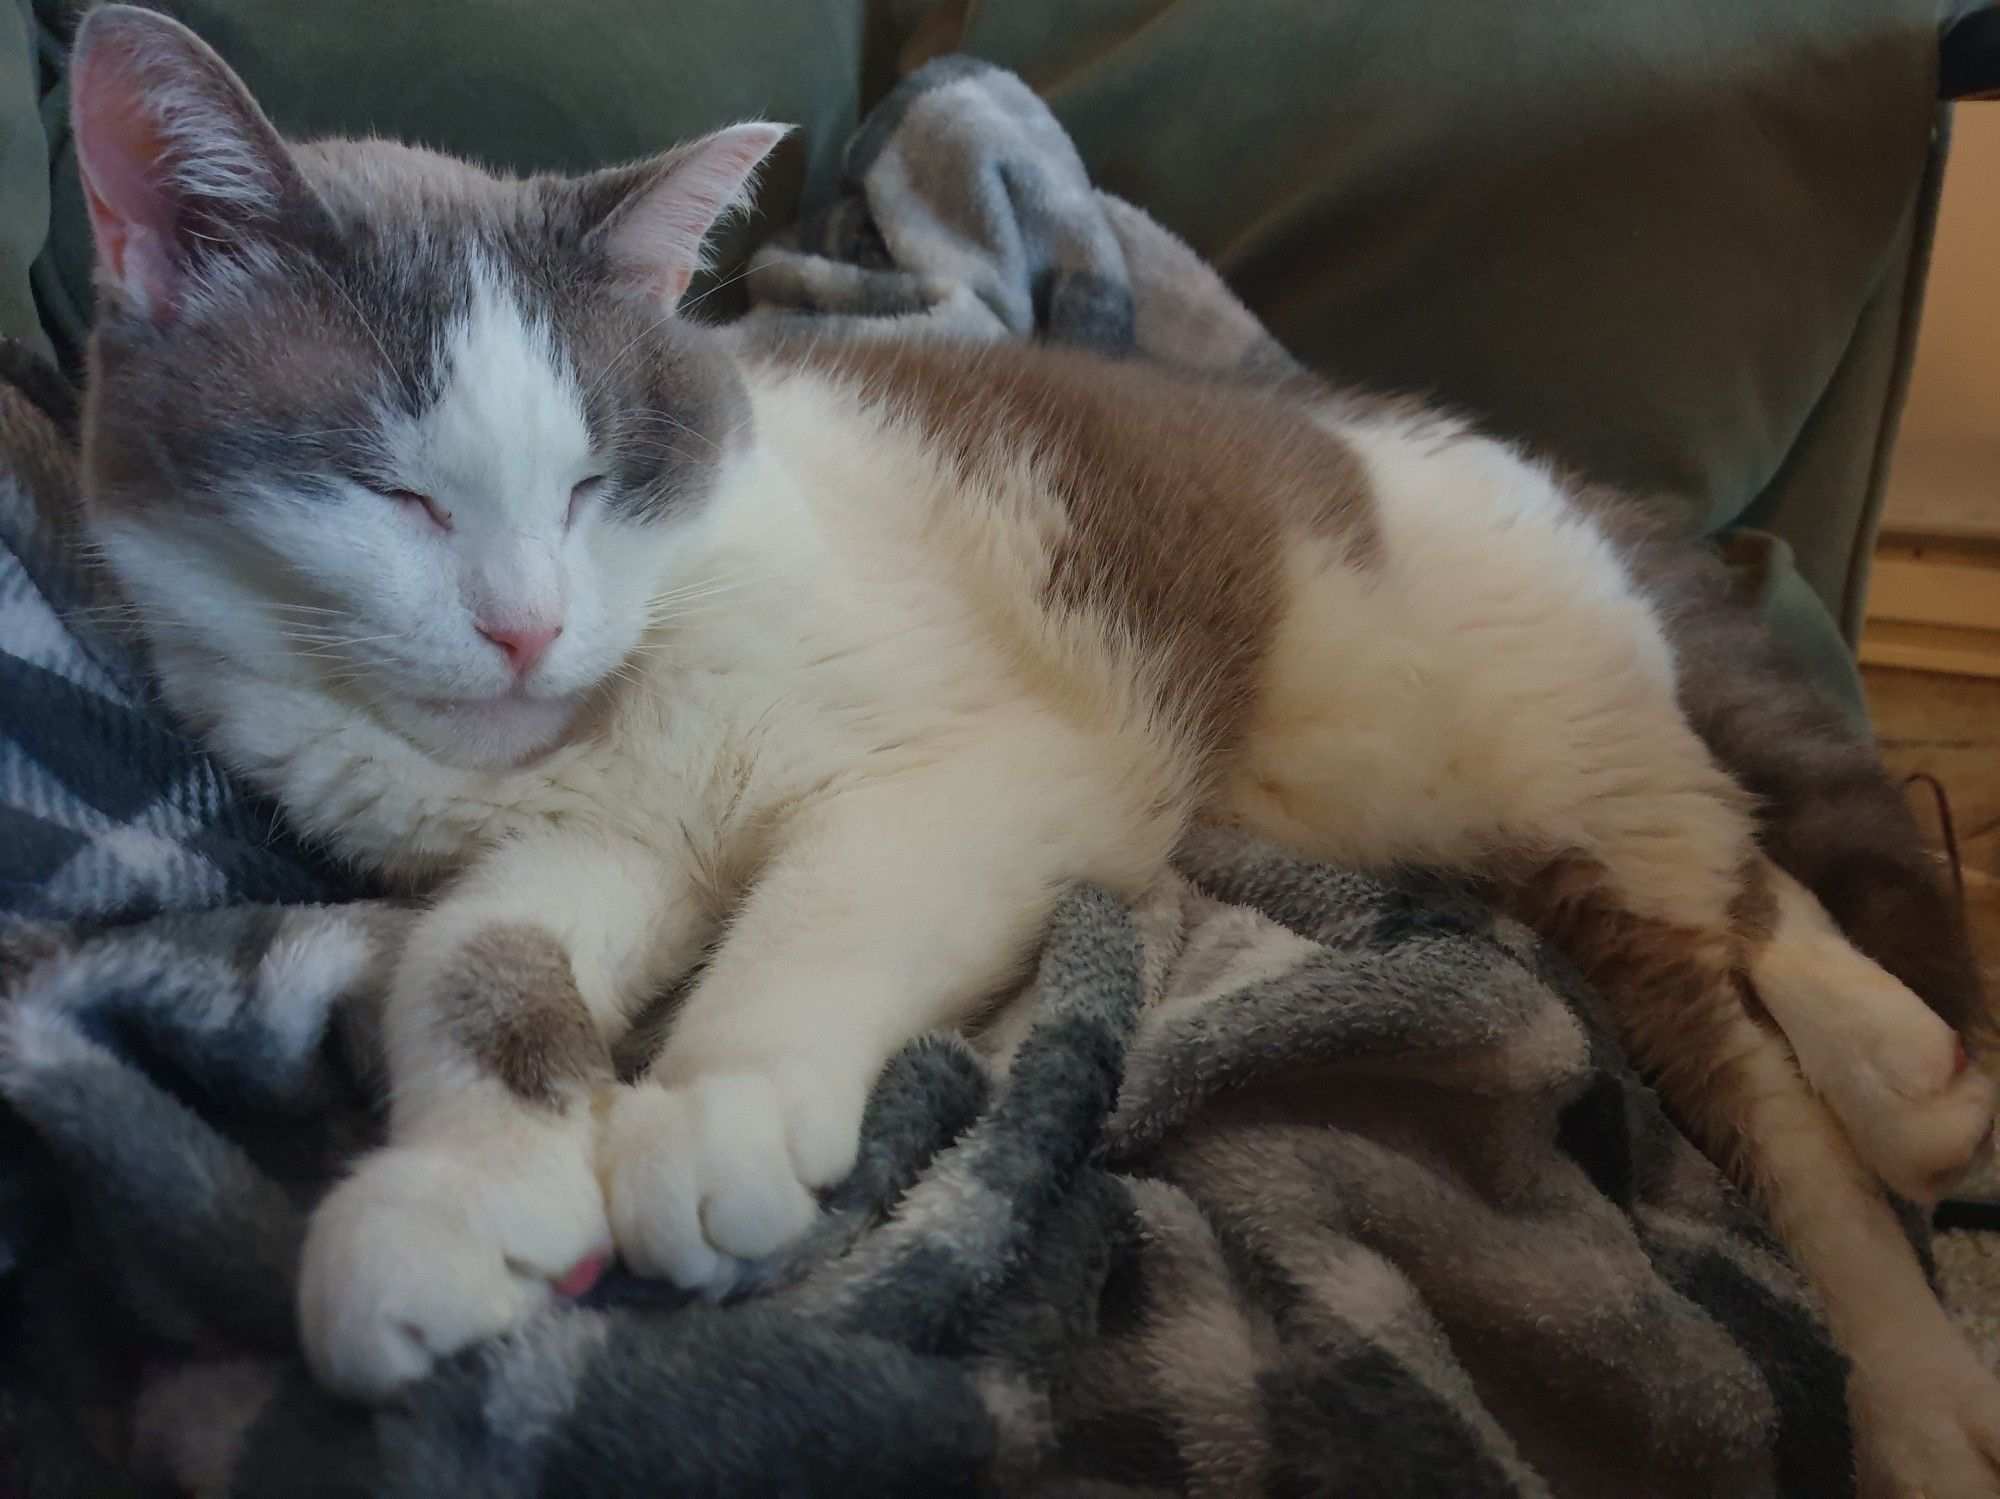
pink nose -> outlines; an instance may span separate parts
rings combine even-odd
[[[478,632],[500,648],[517,676],[525,676],[532,670],[563,631],[562,623],[548,624],[538,623],[518,625],[474,621]]]

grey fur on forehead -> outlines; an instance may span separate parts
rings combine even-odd
[[[502,178],[467,161],[416,145],[386,140],[331,138],[293,145],[291,153],[301,175],[335,215],[415,214],[428,209],[476,210],[483,205],[498,211],[508,210],[520,199],[521,181]]]
[[[176,493],[195,504],[257,475],[281,475],[310,491],[314,477],[366,478],[381,454],[372,430],[395,416],[421,417],[443,393],[454,334],[472,311],[475,284],[490,281],[546,336],[552,354],[577,391],[591,438],[614,481],[607,502],[627,520],[650,521],[700,492],[747,415],[747,404],[732,362],[713,335],[618,287],[592,232],[656,177],[659,163],[643,163],[578,179],[504,177],[436,151],[387,141],[331,139],[289,147],[303,188],[267,228],[268,248],[251,241],[206,280],[198,311],[162,330],[133,315],[105,317],[97,340],[102,443],[129,449],[110,476],[133,466],[131,491]],[[679,429],[673,445],[658,440],[662,415]]]
[[[428,252],[463,259],[476,250],[555,278],[604,267],[588,241],[613,204],[603,195],[590,193],[583,184],[592,180],[547,176],[524,178],[495,174],[471,162],[422,147],[391,141],[334,138],[293,146],[292,158],[329,222],[336,242],[372,240],[403,245],[413,256]],[[314,226],[299,223],[292,232],[310,236]],[[642,179],[634,175],[628,185],[635,191]]]

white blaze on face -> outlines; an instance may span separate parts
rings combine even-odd
[[[463,602],[476,620],[508,626],[561,623],[570,602],[565,550],[569,498],[574,485],[590,475],[591,444],[580,395],[543,329],[532,323],[495,275],[476,271],[468,314],[455,330],[444,360],[445,384],[439,399],[419,423],[414,461],[434,496],[452,518]]]

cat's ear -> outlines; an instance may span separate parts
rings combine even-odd
[[[165,16],[127,6],[113,4],[93,10],[78,29],[71,66],[72,120],[81,176],[96,243],[99,281],[139,310],[158,315],[171,309],[188,279],[208,258],[229,256],[252,238],[268,233],[287,209],[308,196],[284,143],[230,68],[190,30]]]
[[[644,292],[666,311],[677,305],[694,274],[704,265],[704,241],[721,220],[750,202],[758,167],[792,126],[754,122],[727,127],[646,162],[597,174],[579,183],[587,213],[596,223],[589,236],[620,281]]]

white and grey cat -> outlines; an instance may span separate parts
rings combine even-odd
[[[1304,386],[1250,389],[1049,350],[906,342],[745,352],[675,313],[712,223],[736,204],[779,129],[742,124],[640,165],[573,179],[514,180],[388,142],[284,143],[217,57],[174,22],[109,6],[83,25],[73,70],[76,140],[101,260],[86,444],[91,525],[142,620],[168,700],[225,760],[352,859],[435,896],[395,976],[387,1009],[392,1141],[334,1191],[312,1221],[299,1310],[309,1360],[335,1389],[376,1396],[517,1319],[611,1247],[634,1269],[712,1291],[801,1232],[853,1159],[863,1103],[883,1059],[919,1030],[962,1019],[1022,970],[1058,891],[1079,879],[1133,895],[1157,879],[1192,823],[1219,820],[1349,865],[1421,862],[1484,878],[1600,980],[1630,1046],[1683,1119],[1760,1195],[1855,1363],[1850,1392],[1875,1487],[1936,1498],[2000,1494],[2000,1390],[1943,1314],[1879,1182],[1927,1200],[1988,1138],[1994,1090],[1943,1019],[1847,940],[1801,878],[1865,915],[1829,834],[1765,818],[1710,745],[1740,744],[1747,776],[1784,758],[1697,680],[1658,580],[1707,576],[1647,538],[1629,511],[1443,416]],[[640,1006],[707,957],[658,1063],[634,1086],[612,1081],[607,1046]],[[1778,728],[1834,739],[1773,671],[1753,692]],[[1881,862],[1905,912],[1931,898],[1908,853]],[[1849,795],[1857,828],[1894,799],[1865,761]]]

